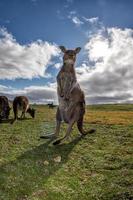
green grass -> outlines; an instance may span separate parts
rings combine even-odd
[[[0,126],[0,182],[0,200],[73,200],[133,200],[133,151],[132,147],[133,139],[133,105],[97,105],[95,106],[87,106],[85,120],[85,129],[96,128],[96,132],[81,139],[78,135],[78,131],[75,125],[71,138],[63,144],[54,147],[49,140],[40,140],[39,136],[44,134],[53,132],[55,125],[55,118],[56,108],[50,109],[46,106],[34,106],[37,110],[36,117],[33,121],[27,114],[28,119],[24,120],[18,120],[13,126],[8,123],[1,123]],[[61,135],[65,135],[66,126],[64,123],[61,129]],[[61,156],[61,162],[55,162],[56,156]]]
[[[86,106],[92,110],[97,110],[112,111],[117,111],[115,110],[120,111],[133,111],[133,104],[105,104],[101,105],[94,105]]]

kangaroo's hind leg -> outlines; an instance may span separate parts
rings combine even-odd
[[[53,144],[55,145],[59,144],[63,141],[67,139],[70,135],[72,130],[72,128],[75,122],[77,121],[79,113],[79,108],[77,107],[70,112],[72,113],[68,113],[68,117],[69,121],[68,126],[66,133],[64,137],[60,139],[55,141]]]
[[[74,121],[72,120],[68,125],[68,127],[66,133],[64,137],[60,139],[55,141],[53,144],[54,145],[60,144],[60,143],[69,137],[72,130],[72,128],[75,122],[75,119]]]
[[[25,118],[25,111],[22,111],[22,113],[20,117],[20,119]]]
[[[85,135],[85,131],[83,129],[83,116],[81,116],[77,122],[77,126],[80,134],[83,135]]]
[[[11,121],[11,125],[12,124],[17,120],[18,116],[18,108],[16,104],[13,104],[14,119]]]

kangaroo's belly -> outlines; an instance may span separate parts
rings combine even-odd
[[[27,110],[29,107],[29,105],[26,105],[18,104],[17,107],[18,110],[23,111],[27,111]]]
[[[64,97],[61,97],[58,93],[59,107],[61,118],[61,120],[67,123],[69,123],[70,120],[74,113],[76,108],[80,105],[80,103],[84,102],[84,95],[78,83],[76,82],[71,89],[69,96],[69,99],[65,99]]]
[[[69,122],[68,110],[70,102],[67,100],[62,99],[64,98],[60,98],[59,101],[59,107],[61,118],[61,120],[67,123]]]

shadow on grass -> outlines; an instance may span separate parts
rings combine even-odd
[[[34,118],[30,117],[29,118],[25,117],[27,118],[19,118],[16,120],[21,121],[32,120]]]
[[[14,119],[13,118],[11,119],[4,119],[0,120],[0,123],[3,124],[7,123],[11,123]],[[24,121],[33,120],[33,118],[19,118],[15,121]]]
[[[0,119],[0,123],[3,123],[1,124],[6,123],[11,123],[12,119],[2,119],[1,121]]]
[[[57,170],[61,168],[63,164],[67,162],[68,158],[69,155],[76,144],[80,141],[81,137],[78,137],[70,143],[66,144],[59,145],[57,146],[49,145],[51,141],[49,141],[31,150],[26,152],[19,157],[14,161],[7,163],[7,164],[0,167],[0,173],[1,179],[0,177],[1,191],[1,200],[14,200],[27,199],[26,197],[30,196],[33,192],[43,187],[47,180],[50,176],[55,174]],[[59,163],[55,162],[54,160],[57,156],[61,156],[61,162]]]

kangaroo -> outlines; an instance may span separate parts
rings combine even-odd
[[[76,121],[78,129],[81,135],[85,135],[89,132],[93,132],[96,130],[91,130],[87,132],[84,131],[83,126],[83,119],[85,112],[85,98],[84,93],[81,89],[79,84],[77,81],[76,74],[74,66],[76,59],[76,55],[80,52],[81,48],[79,47],[74,50],[67,50],[64,46],[60,46],[61,51],[64,53],[63,60],[63,65],[57,76],[57,90],[59,105],[57,109],[56,118],[56,129],[54,134],[43,136],[40,138],[46,138],[53,137],[57,138],[59,135],[61,122],[63,121],[68,124],[68,127],[65,136],[62,138],[57,140],[53,143],[54,145],[58,144],[63,141],[70,136],[71,131],[74,124]]]
[[[10,109],[8,98],[5,96],[0,96],[0,119],[8,119],[9,118],[11,107]]]
[[[25,118],[25,113],[29,113],[33,119],[35,116],[35,109],[31,108],[30,107],[28,98],[25,96],[17,96],[13,101],[13,106],[14,118],[12,122],[10,123],[12,124],[17,120],[18,116],[18,110],[21,109],[22,111],[21,118],[20,116],[21,120],[23,118]]]
[[[57,106],[52,103],[54,102],[46,104],[50,107],[48,108],[52,108],[52,109]]]

